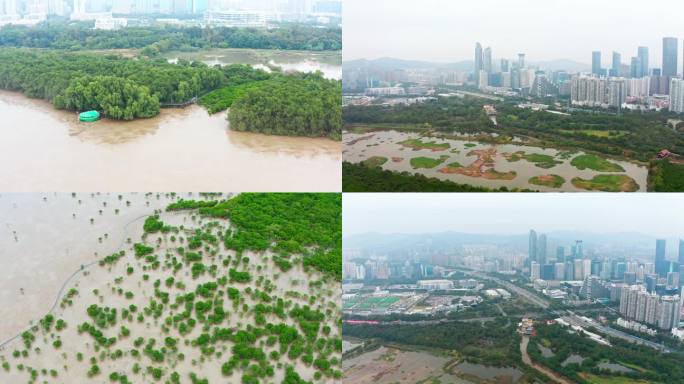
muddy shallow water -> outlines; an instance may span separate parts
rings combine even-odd
[[[27,98],[18,93],[0,91],[0,165],[0,190],[6,192],[63,191],[101,191],[142,190],[167,191],[212,190],[253,191],[339,191],[341,187],[340,143],[328,139],[284,137],[230,131],[225,113],[210,115],[200,106],[191,106],[184,109],[165,109],[155,118],[127,122],[104,120],[93,123],[80,123],[74,113],[56,110],[48,102]]]
[[[208,65],[248,64],[254,67],[270,71],[270,67],[279,67],[285,71],[310,72],[321,71],[326,78],[339,80],[342,78],[341,57],[341,52],[280,51],[276,50],[238,49],[206,49],[193,52],[183,52],[173,51],[168,53],[164,56],[171,62],[176,62],[180,59],[192,61],[200,61]]]
[[[0,371],[1,382],[23,382],[28,375],[13,366],[18,363],[27,364],[38,370],[55,368],[59,373],[58,378],[41,377],[41,382],[83,382],[90,364],[77,362],[76,355],[95,356],[99,350],[76,326],[90,320],[85,309],[93,303],[122,309],[133,303],[141,308],[157,297],[159,292],[154,282],[174,276],[177,282],[175,286],[165,286],[172,296],[196,291],[199,284],[216,281],[216,275],[210,274],[190,277],[189,269],[171,272],[167,267],[147,268],[148,262],[133,256],[133,243],[142,241],[150,245],[156,244],[155,253],[162,255],[176,250],[182,239],[197,228],[209,228],[210,222],[220,227],[210,226],[221,233],[231,227],[229,221],[200,217],[194,212],[162,212],[159,218],[169,225],[186,228],[177,233],[178,238],[161,233],[143,235],[144,218],[179,198],[201,198],[196,194],[117,194],[79,193],[73,194],[0,194],[0,261],[4,274],[0,282],[0,315],[4,319],[0,324],[0,361],[11,360],[12,368]],[[323,324],[329,326],[333,335],[342,336],[338,325],[340,292],[337,284],[333,282],[317,287],[310,285],[310,281],[319,281],[324,277],[315,270],[305,271],[301,262],[284,273],[272,263],[273,253],[245,251],[241,268],[257,278],[239,286],[246,291],[262,288],[262,278],[270,284],[269,294],[300,306],[307,304],[319,311],[330,311]],[[220,354],[230,354],[230,343],[217,344],[217,356],[208,356],[189,344],[204,332],[203,327],[190,327],[190,332],[181,336],[178,351],[188,358],[176,360],[169,354],[163,363],[164,374],[173,370],[185,378],[194,371],[214,383],[240,380],[236,372],[229,378],[223,375],[221,366],[226,360]],[[36,337],[33,348],[42,351],[18,362],[8,356],[23,345],[21,339],[12,337],[46,314],[58,296],[72,288],[78,290],[71,298],[72,304],[55,307],[51,314],[67,323],[65,330],[45,332],[34,330]],[[133,348],[133,340],[138,336],[162,338],[170,333],[162,330],[164,322],[151,319],[134,321],[132,317],[119,323],[130,330],[130,337],[119,337],[117,347],[127,351]],[[103,373],[118,372],[130,373],[136,358],[126,352],[122,357],[99,360]],[[228,309],[223,324],[227,329],[248,327],[252,317],[242,312]],[[218,275],[227,275],[229,266],[219,262],[226,256],[236,257],[235,251],[226,249],[220,243],[210,252]],[[315,368],[300,361],[286,361],[307,381],[314,376]],[[92,262],[121,249],[127,252],[118,262],[88,266]],[[284,377],[284,366],[278,364],[272,378],[264,379],[264,383],[281,383]],[[256,298],[244,294],[240,302],[250,307],[258,303]],[[176,315],[175,310],[166,306],[162,319]],[[143,374],[134,381],[150,383],[157,381]],[[294,317],[276,321],[295,327]],[[268,355],[279,346],[263,346]],[[58,338],[65,344],[53,348],[52,342]],[[266,314],[267,321],[276,323],[275,315]],[[333,383],[334,379],[324,378],[316,382]],[[105,382],[103,375],[90,381]],[[310,294],[316,297],[315,305],[309,298]],[[334,352],[333,357],[339,360],[341,356]]]
[[[102,194],[78,193],[75,197],[70,194],[39,193],[23,194],[5,194],[0,195],[0,264],[4,274],[0,281],[0,317],[4,319],[0,324],[0,342],[5,340],[45,314],[53,304],[64,281],[81,266],[93,262],[118,250],[129,236],[141,231],[145,216],[153,213],[155,209],[162,209],[174,200],[168,195],[147,195],[143,193],[121,194]],[[180,197],[190,198],[186,193]]]
[[[407,171],[411,173],[421,173],[427,176],[460,183],[492,188],[498,188],[504,186],[508,188],[525,188],[543,191],[586,191],[572,185],[571,180],[575,177],[590,179],[599,174],[607,174],[607,172],[599,172],[588,169],[580,170],[570,164],[571,159],[582,152],[578,152],[564,159],[559,156],[563,151],[515,144],[496,145],[458,140],[424,137],[423,142],[449,143],[450,148],[443,151],[433,151],[429,149],[414,150],[397,144],[405,140],[421,138],[419,134],[388,130],[362,134],[344,133],[343,156],[344,161],[357,163],[374,156],[387,157],[388,161],[383,165],[383,169],[395,171]],[[516,176],[511,180],[500,180],[469,176],[456,173],[446,174],[438,171],[450,163],[457,162],[466,167],[477,160],[477,156],[469,155],[470,151],[495,149],[494,169],[499,172],[516,171]],[[549,169],[542,168],[524,159],[514,162],[508,162],[503,153],[514,153],[519,151],[552,156],[561,163]],[[648,168],[628,162],[608,159],[612,162],[621,165],[626,171],[614,174],[625,174],[634,179],[639,186],[639,191],[646,191]],[[531,184],[528,179],[537,176],[548,175],[553,174],[563,177],[566,181],[559,189]],[[422,157],[438,158],[442,156],[449,156],[442,164],[430,169],[414,169],[410,163],[411,158]]]

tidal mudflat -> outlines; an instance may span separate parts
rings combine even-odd
[[[21,318],[0,329],[0,382],[152,382],[187,383],[248,382],[280,383],[286,380],[310,380],[329,384],[341,376],[340,288],[333,269],[337,241],[329,235],[337,230],[339,195],[200,194],[74,194],[7,194],[0,196],[0,211],[3,219],[0,243],[0,262],[9,275],[3,281],[2,309],[14,308],[15,313],[3,313],[4,319]],[[297,220],[304,206],[312,215],[308,224]]]

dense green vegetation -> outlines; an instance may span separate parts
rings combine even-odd
[[[589,169],[602,172],[625,172],[624,168],[618,164],[607,161],[607,160],[597,156],[589,154],[583,154],[585,155],[580,155],[572,159],[571,164],[580,170]]]
[[[510,191],[505,187],[496,190],[492,190],[487,188],[455,183],[450,181],[446,181],[435,178],[430,178],[420,174],[412,174],[408,172],[394,172],[377,168],[370,168],[361,164],[356,164],[347,162],[343,162],[342,168],[343,174],[343,191],[346,192],[503,192]]]
[[[536,176],[529,179],[529,183],[534,185],[545,186],[553,188],[560,188],[564,184],[566,180],[562,177],[558,175],[553,174],[551,175]]]
[[[434,141],[424,142],[419,139],[407,139],[407,140],[397,143],[405,147],[411,148],[415,150],[428,149],[434,151],[446,150],[450,148],[450,145],[447,143],[437,143]]]
[[[595,175],[592,179],[588,180],[577,177],[573,178],[571,182],[575,187],[590,190],[594,190],[608,192],[634,192],[639,189],[639,185],[631,178],[625,175],[603,175]]]
[[[544,154],[532,153],[525,153],[524,151],[520,151],[512,154],[508,157],[508,161],[513,162],[519,161],[523,159],[530,162],[535,164],[538,167],[546,169],[552,168],[557,165],[562,163],[562,161],[558,161],[552,156]]]
[[[341,82],[323,78],[320,74],[303,74],[285,75],[278,73],[271,74],[243,65],[210,68],[203,64],[183,61],[172,65],[164,60],[128,59],[113,55],[102,55],[16,49],[0,49],[0,89],[20,91],[31,97],[48,100],[58,108],[80,111],[89,110],[102,110],[107,118],[128,120],[158,115],[160,106],[183,104],[203,94],[200,103],[213,113],[232,107],[230,118],[232,129],[282,135],[341,137]]]
[[[662,149],[668,149],[675,153],[684,154],[684,136],[665,126],[667,115],[658,113],[625,112],[619,116],[602,113],[588,113],[576,112],[569,116],[534,111],[517,108],[517,103],[513,100],[496,103],[498,126],[494,126],[482,110],[482,105],[493,103],[488,100],[467,97],[463,99],[455,98],[441,98],[437,101],[407,106],[401,105],[391,107],[381,106],[353,106],[345,107],[343,113],[345,124],[372,125],[394,125],[400,127],[426,127],[444,131],[457,131],[463,133],[476,133],[485,132],[511,136],[516,135],[532,139],[536,145],[593,151],[607,155],[630,158],[642,161],[649,161]],[[596,135],[597,131],[606,132],[620,132],[620,135]]]
[[[106,116],[113,119],[126,120],[143,117],[151,117],[159,114],[160,104],[158,98],[150,94],[149,87],[141,86],[131,80],[110,76],[85,76],[73,80],[64,92],[52,99],[56,108],[80,111],[102,110]]]
[[[417,157],[410,159],[410,165],[415,169],[429,169],[434,168],[443,163],[450,156],[440,156],[439,158]]]
[[[320,51],[325,50],[342,50],[341,28],[318,28],[301,25],[283,25],[275,29],[257,28],[210,28],[166,26],[162,27],[130,27],[119,30],[109,30],[93,29],[89,23],[63,24],[50,24],[34,28],[20,26],[6,26],[0,29],[0,46],[43,48],[74,50],[99,50],[106,49],[143,48],[144,55],[155,56],[168,50],[187,50],[201,48],[247,48]]]
[[[372,156],[365,160],[361,161],[361,164],[367,167],[371,168],[375,168],[380,167],[385,164],[388,160],[388,158],[380,156]]]
[[[253,67],[247,65],[235,64],[221,68],[228,79],[224,87],[213,91],[200,98],[199,104],[205,107],[211,114],[219,112],[231,107],[232,103],[244,95],[246,91],[255,87],[257,82],[270,79],[274,76],[262,70],[251,68]]]
[[[195,96],[220,87],[228,80],[221,69],[211,68],[200,63],[195,64],[183,63],[176,65],[160,61],[126,59],[113,55],[108,56],[47,51],[33,51],[22,49],[0,49],[0,88],[25,93],[28,97],[40,98],[50,101],[58,108],[104,110],[114,118],[148,117],[158,113],[159,103],[182,103]]]
[[[244,193],[234,198],[216,203],[208,203],[202,204],[184,200],[182,205],[189,207],[207,205],[198,209],[201,214],[212,217],[229,219],[235,228],[233,232],[227,235],[224,242],[227,248],[239,251],[250,250],[263,251],[271,248],[282,256],[297,254],[304,254],[304,263],[340,279],[341,275],[341,194],[316,194],[289,193],[275,194]],[[179,205],[172,205],[168,209],[177,211]]]
[[[677,353],[664,354],[656,353],[648,347],[631,343],[618,339],[610,339],[612,346],[605,346],[579,334],[568,333],[566,328],[555,325],[537,324],[537,337],[532,338],[528,347],[528,352],[533,359],[547,366],[578,383],[590,383],[583,377],[582,373],[589,373],[600,376],[624,377],[631,379],[641,379],[648,382],[661,383],[684,383],[684,368],[681,364],[681,355]],[[622,374],[597,367],[600,362],[610,362],[633,368],[631,372]],[[547,358],[543,357],[536,342],[542,342],[552,348],[554,356]],[[572,353],[585,358],[581,364],[562,364]]]
[[[341,82],[334,80],[327,80],[319,74],[304,74],[297,77],[293,76],[279,76],[259,83],[245,91],[243,95],[232,103],[229,118],[231,129],[280,135],[312,136],[329,137],[335,139],[341,139],[342,116],[341,105],[342,101]]]
[[[649,190],[657,192],[679,192],[684,191],[684,164],[678,163],[674,163],[668,159],[653,161],[650,166],[649,179]]]

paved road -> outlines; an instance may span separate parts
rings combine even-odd
[[[564,320],[573,325],[579,326],[584,328],[593,327],[603,333],[612,337],[619,338],[633,343],[645,345],[665,353],[671,353],[670,349],[662,345],[656,343],[621,331],[601,324],[597,322],[589,322],[576,315],[569,314],[562,316]]]
[[[574,384],[574,383],[566,379],[548,368],[533,362],[527,352],[527,349],[529,341],[529,336],[524,335],[521,340],[520,350],[522,357],[523,363],[541,372],[553,380],[558,383],[565,384]]]
[[[472,272],[470,271],[465,274],[470,274],[476,277],[483,279],[491,280],[517,294],[532,304],[536,305],[546,310],[550,305],[549,301],[538,296],[525,289],[519,287],[511,283],[492,276],[477,272]]]

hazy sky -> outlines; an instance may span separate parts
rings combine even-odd
[[[591,63],[591,50],[602,50],[603,67],[609,67],[613,50],[622,53],[622,64],[629,64],[630,58],[637,55],[637,47],[641,45],[650,47],[650,68],[661,66],[662,36],[684,37],[681,20],[684,13],[684,2],[673,0],[514,0],[343,0],[343,59],[391,57],[441,62],[473,60],[475,42],[492,47],[494,58],[513,58],[520,52],[526,53],[528,62],[565,58],[587,63]],[[680,40],[679,48],[681,68],[682,47]]]
[[[472,233],[503,234],[517,234],[524,233],[533,228],[543,232],[564,231],[577,231],[601,233],[636,231],[656,237],[684,237],[684,194],[647,194],[643,193],[625,194],[571,193],[562,194],[544,193],[540,194],[508,193],[504,194],[452,193],[435,194],[429,193],[410,194],[351,193],[343,195],[343,236],[369,232],[390,233],[429,233],[449,231]]]

